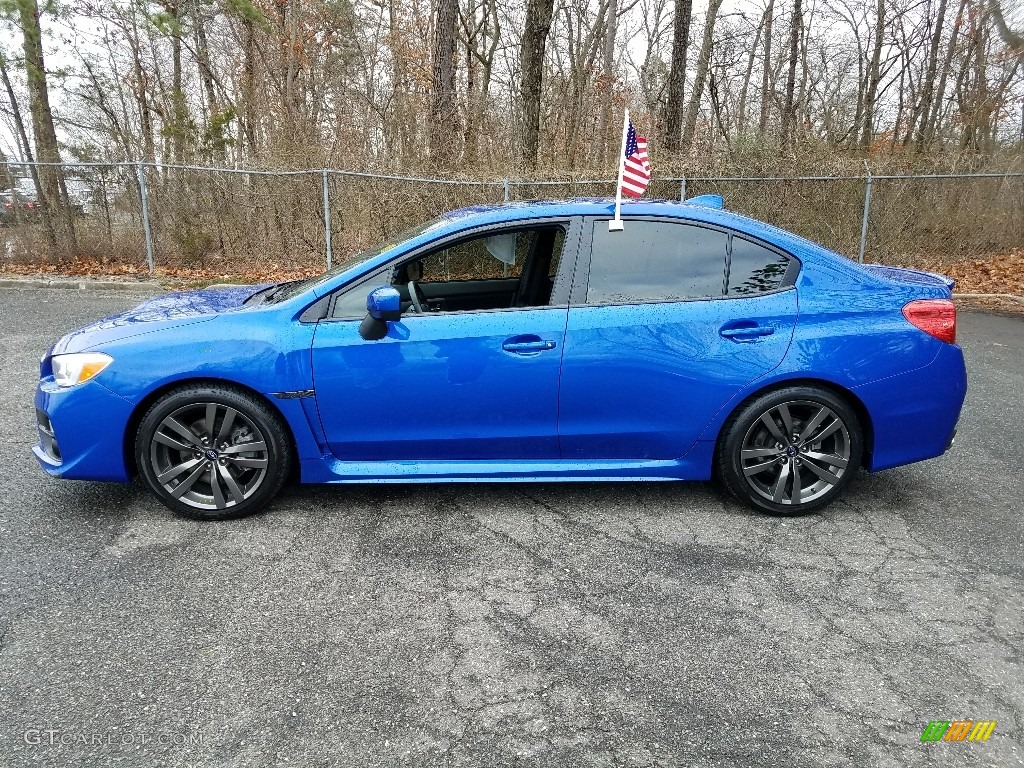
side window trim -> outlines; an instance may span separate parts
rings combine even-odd
[[[407,252],[387,263],[357,277],[345,285],[333,291],[330,297],[330,305],[322,322],[343,322],[363,319],[350,317],[333,317],[337,298],[351,290],[357,289],[376,274],[389,271],[436,251],[487,233],[528,229],[549,226],[560,226],[565,230],[563,249],[555,278],[549,303],[543,307],[528,307],[437,312],[431,314],[442,315],[456,314],[463,315],[479,312],[492,312],[565,307],[569,305],[569,295],[582,243],[584,224],[583,217],[578,216],[528,219],[498,224],[482,225],[458,232],[426,244]]]
[[[331,295],[326,317],[324,319],[330,321],[361,320],[365,315],[358,317],[334,317],[337,300],[351,291],[359,290],[366,293],[378,286],[369,284],[379,275],[381,280],[390,268],[378,268],[348,283],[345,287],[335,290]]]
[[[581,228],[576,267],[574,272],[569,300],[570,307],[676,303],[681,301],[734,300],[750,297],[730,295],[693,298],[680,300],[650,299],[604,304],[587,304],[587,298],[594,229],[600,225],[606,226],[611,217],[589,216]],[[773,244],[749,234],[723,226],[681,217],[661,216],[632,216],[623,220],[627,228],[630,221],[650,221],[679,224],[700,227],[728,235],[728,248],[731,253],[733,236],[738,237],[763,247],[790,260],[789,265],[781,283],[777,289],[759,294],[763,296],[789,290],[794,287],[802,265],[799,258]]]

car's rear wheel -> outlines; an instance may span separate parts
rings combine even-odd
[[[717,476],[731,493],[754,508],[775,514],[796,515],[818,510],[837,498],[860,466],[863,452],[862,430],[856,414],[846,402],[830,391],[814,387],[787,387],[757,397],[734,414],[725,425],[718,447],[716,463]]]
[[[261,400],[242,390],[227,386],[188,385],[165,394],[147,412],[141,421],[136,438],[136,462],[144,481],[164,504],[180,514],[199,519],[224,519],[252,514],[264,508],[274,497],[289,474],[291,457],[288,433],[277,415]]]

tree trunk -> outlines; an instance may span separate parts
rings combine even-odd
[[[939,0],[939,3],[935,25],[930,44],[928,62],[922,86],[921,100],[912,117],[911,131],[908,131],[906,145],[909,141],[916,124],[916,146],[918,151],[922,150],[926,142],[925,135],[935,89],[935,83],[938,67],[938,57],[947,5],[947,0]]]
[[[608,156],[608,147],[615,145],[614,137],[609,143],[608,128],[610,120],[611,97],[616,79],[614,68],[614,50],[617,27],[618,0],[607,0],[605,11],[605,24],[602,61],[602,73],[599,79],[598,92],[599,104],[598,121],[594,146],[599,164],[603,166]]]
[[[11,112],[15,125],[18,140],[26,160],[30,164],[29,168],[38,200],[43,200],[42,186],[38,168],[35,164],[35,158],[18,103],[7,70],[5,57],[0,51],[0,73],[11,107]],[[56,249],[57,243],[49,211],[44,208],[41,213],[42,219],[49,244],[52,248]]]
[[[796,119],[794,98],[795,92],[796,71],[799,55],[799,44],[802,27],[802,9],[801,0],[794,0],[793,11],[790,28],[790,44],[788,70],[781,128],[781,142],[784,147],[791,147],[793,142],[793,127]]]
[[[1002,39],[1018,57],[1024,59],[1024,37],[1016,31],[1010,28],[1005,19],[999,0],[988,0],[988,9],[993,18],[997,31]]]
[[[132,60],[134,79],[133,89],[139,111],[144,159],[149,162],[155,162],[155,146],[153,112],[149,92],[149,79],[143,66],[141,58],[141,42],[138,36],[139,25],[134,15],[134,5],[131,21],[126,32],[126,37],[132,52]]]
[[[50,106],[42,43],[39,10],[37,0],[17,0],[24,37],[24,48],[30,106],[37,158],[40,163],[60,164],[61,160]],[[51,218],[57,254],[66,257],[73,256],[77,250],[74,224],[67,201],[62,168],[58,165],[44,165],[39,168],[41,198],[40,202]]]
[[[182,81],[182,64],[181,5],[178,1],[168,5],[168,10],[172,17],[173,21],[171,32],[172,64],[172,82],[171,99],[173,128],[173,157],[176,162],[184,162],[189,119]]]
[[[885,16],[885,0],[877,0],[876,21],[872,54],[867,73],[867,81],[865,92],[860,145],[862,151],[869,152],[873,140],[875,111],[879,84],[881,79],[880,66],[884,38]]]
[[[241,106],[239,120],[239,128],[248,145],[250,157],[257,153],[257,119],[255,111],[255,84],[256,80],[255,65],[255,33],[253,20],[243,17],[242,22],[243,50]],[[242,154],[245,148],[239,143],[238,153]]]
[[[923,150],[928,148],[935,139],[936,129],[941,108],[945,95],[947,80],[952,68],[952,62],[955,55],[968,0],[961,0],[952,29],[943,65],[939,72],[939,79],[932,102],[930,113],[927,117],[927,126],[923,132],[924,136],[918,146]]]
[[[540,105],[542,90],[545,50],[551,26],[554,6],[554,0],[528,0],[521,52],[521,95],[523,107],[522,158],[525,165],[530,169],[536,168],[538,160],[540,125]]]
[[[458,11],[457,0],[436,0],[435,14],[433,56],[433,87],[431,100],[430,157],[433,167],[442,169],[450,167],[456,155],[453,140],[456,134],[454,129],[455,117],[455,78],[454,71],[455,43],[455,28]]]
[[[209,44],[205,29],[204,19],[196,12],[194,19],[196,42],[196,60],[206,99],[206,107],[211,128],[218,122],[220,110],[209,53]],[[213,155],[222,162],[226,159],[226,143],[222,135],[210,135]]]
[[[466,74],[465,105],[465,125],[463,139],[465,164],[475,166],[478,155],[478,109],[480,102],[477,95],[478,89],[478,60],[477,55],[478,39],[482,34],[482,24],[478,24],[476,0],[468,0],[463,18],[463,29],[466,34],[465,41],[465,68]],[[484,12],[484,23],[486,23],[486,6]]]
[[[748,53],[746,65],[737,104],[736,128],[737,134],[742,134],[746,131],[747,111],[747,97],[752,76],[756,55],[764,29],[767,11],[762,17],[756,30],[755,37]]]
[[[697,65],[694,86],[690,95],[682,137],[682,148],[688,149],[693,141],[702,95],[707,78],[712,54],[714,26],[722,0],[710,0],[704,30],[701,50]]]
[[[766,132],[770,106],[770,74],[772,69],[771,54],[774,8],[774,0],[769,0],[765,13],[765,23],[763,69],[762,74],[760,111],[758,128],[760,135],[764,136]]]
[[[663,144],[668,154],[678,153],[681,145],[682,130],[684,118],[684,97],[689,34],[692,14],[692,0],[677,0],[673,29],[673,41],[665,111]]]

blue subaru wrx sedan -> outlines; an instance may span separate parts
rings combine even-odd
[[[951,279],[900,268],[863,267],[790,233],[721,209],[720,197],[623,205],[623,231],[609,231],[610,201],[590,200],[477,207],[449,213],[313,279],[265,286],[217,288],[166,295],[63,336],[43,358],[35,403],[40,439],[35,454],[46,473],[65,478],[128,482],[136,473],[169,508],[196,518],[217,519],[253,513],[267,506],[290,475],[309,483],[584,480],[705,480],[714,477],[737,498],[762,511],[789,515],[819,509],[836,498],[861,466],[875,471],[939,456],[951,445],[966,390],[965,362],[956,341]]]

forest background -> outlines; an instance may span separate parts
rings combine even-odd
[[[727,206],[795,230],[856,259],[869,176],[874,176],[867,252],[870,260],[941,267],[952,273],[975,261],[1019,284],[1024,225],[1024,154],[1024,8],[1010,0],[638,0],[90,0],[81,2],[0,1],[0,188],[20,189],[37,201],[33,214],[5,223],[6,272],[25,264],[60,272],[133,272],[146,267],[146,232],[160,269],[215,274],[298,274],[322,270],[327,241],[337,258],[372,245],[431,215],[468,203],[612,193],[624,108],[649,140],[657,198],[712,191],[724,193]]]

